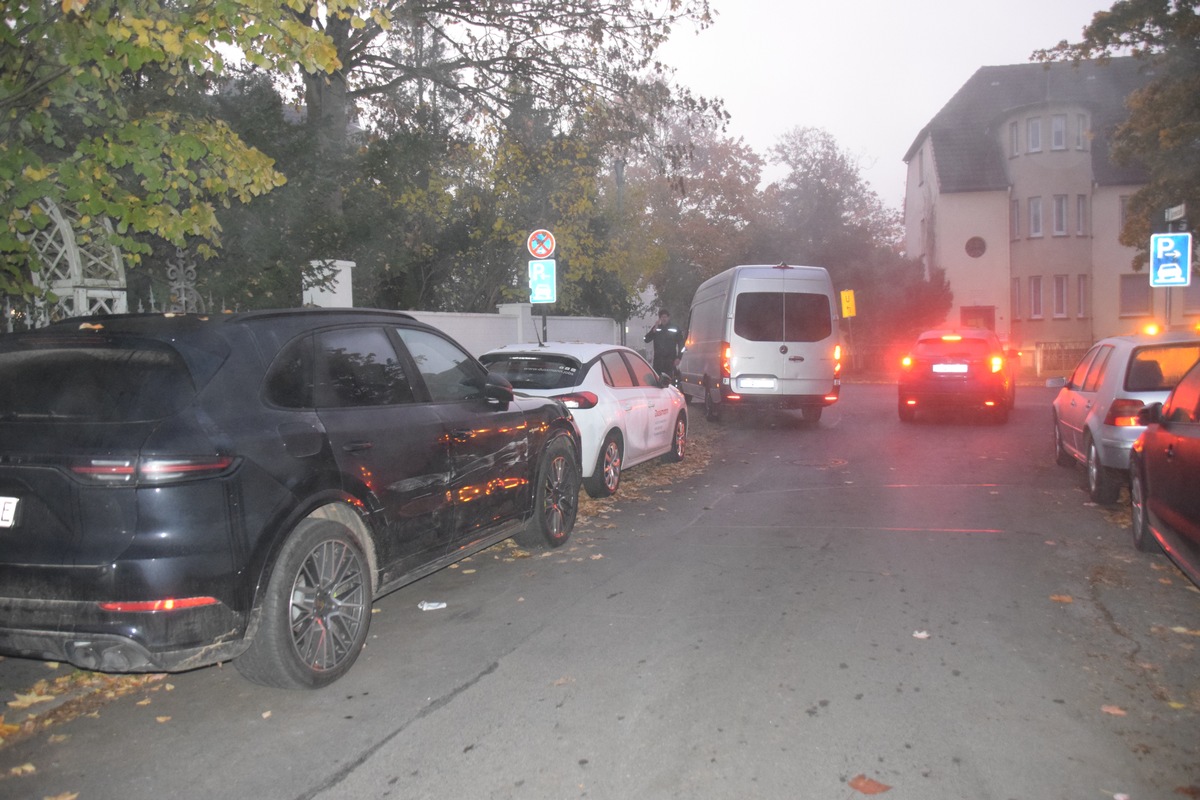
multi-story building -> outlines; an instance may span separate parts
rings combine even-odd
[[[1132,58],[1114,58],[1106,62],[1008,65],[980,68],[918,134],[904,159],[908,166],[905,211],[907,255],[944,270],[955,299],[946,324],[990,328],[1024,352],[1027,366],[1061,370],[1060,361],[1071,361],[1079,348],[1105,336],[1137,330],[1151,321],[1181,324],[1200,315],[1200,280],[1186,289],[1151,289],[1147,272],[1132,270],[1134,250],[1118,243],[1127,200],[1147,179],[1141,167],[1114,164],[1109,154],[1109,136],[1128,115],[1125,99],[1150,78],[1145,62]]]

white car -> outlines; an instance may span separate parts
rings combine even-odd
[[[548,342],[542,345],[524,344],[503,346],[483,354],[479,360],[491,371],[508,379],[517,393],[558,398],[571,410],[581,432],[583,485],[591,497],[607,497],[618,491],[622,469],[659,457],[667,461],[680,461],[685,454],[688,420],[684,397],[665,375],[658,374],[638,352],[623,346],[607,344]]]

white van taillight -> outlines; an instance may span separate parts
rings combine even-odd
[[[578,392],[555,397],[570,409],[587,409],[595,407],[598,402],[598,396],[591,392]]]
[[[721,346],[721,376],[724,378],[731,378],[731,358],[732,352],[730,343],[724,341]]]
[[[223,473],[233,465],[234,458],[225,456],[213,457],[206,456],[168,459],[83,459],[70,464],[70,471],[79,478],[88,482],[106,485],[161,484],[196,478],[209,477]]]
[[[834,371],[835,377],[839,375],[842,367],[841,358],[842,360],[842,348],[840,344],[836,344],[834,350]]]

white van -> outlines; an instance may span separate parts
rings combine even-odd
[[[820,419],[822,409],[839,399],[841,351],[837,308],[831,278],[823,267],[779,265],[739,265],[710,278],[698,287],[691,306],[686,343],[679,367],[680,387],[688,399],[702,402],[710,419],[718,418],[724,408],[765,406],[800,410],[803,421],[812,425]]]

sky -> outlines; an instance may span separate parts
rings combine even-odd
[[[712,26],[698,33],[691,24],[678,25],[658,54],[662,62],[676,69],[675,80],[699,95],[722,98],[731,117],[727,131],[764,157],[784,133],[799,126],[826,129],[859,163],[862,175],[889,208],[902,208],[906,173],[903,158],[920,131],[979,67],[1027,63],[1032,52],[1066,39],[1076,43],[1095,12],[1111,8],[1114,0],[850,0],[709,0],[717,16]],[[767,180],[779,177],[768,168]]]

